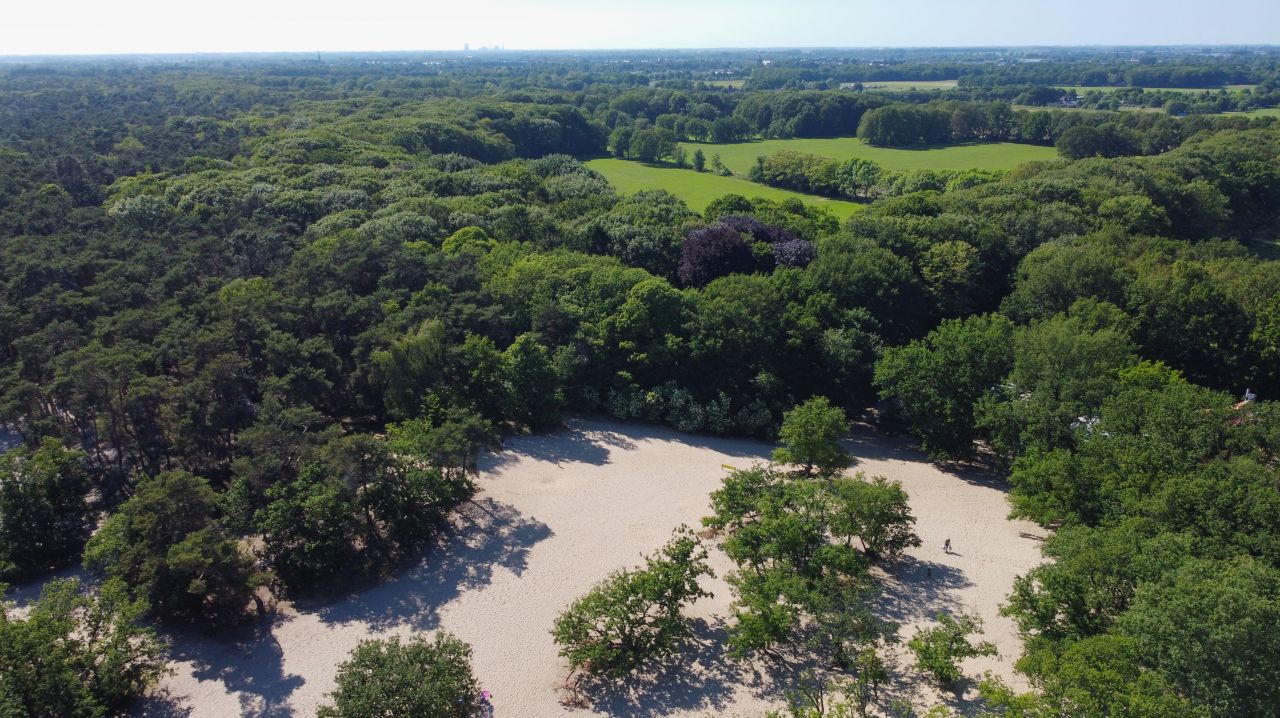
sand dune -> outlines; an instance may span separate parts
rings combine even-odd
[[[472,644],[478,679],[492,692],[497,715],[534,718],[569,715],[656,716],[734,715],[756,716],[783,703],[778,677],[761,665],[743,666],[725,660],[721,647],[731,594],[721,578],[731,565],[718,550],[712,557],[718,577],[708,584],[715,596],[694,606],[698,638],[683,662],[663,673],[595,696],[585,709],[562,705],[565,669],[548,632],[556,613],[611,570],[631,566],[666,540],[675,525],[695,525],[707,509],[707,494],[718,487],[728,465],[743,467],[765,459],[771,447],[759,442],[691,436],[658,427],[579,419],[559,434],[510,439],[505,450],[482,458],[478,497],[460,510],[454,533],[416,566],[386,584],[320,605],[286,605],[272,624],[238,638],[174,634],[174,673],[142,711],[148,716],[311,716],[332,688],[335,669],[359,640],[368,637],[446,629]],[[1020,647],[1011,623],[995,612],[1015,577],[1040,561],[1034,524],[1007,521],[1004,494],[986,478],[945,473],[902,444],[867,432],[849,440],[861,470],[904,482],[925,543],[885,577],[889,589],[880,607],[885,617],[904,622],[903,638],[939,610],[964,608],[981,614],[1001,656],[966,663],[969,674],[990,670],[1009,679]],[[965,697],[917,696],[925,703],[942,698],[963,709]],[[957,554],[944,555],[941,542],[949,536]]]

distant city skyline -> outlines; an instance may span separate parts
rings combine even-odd
[[[1198,0],[1078,0],[1068,3],[1040,3],[1023,0],[972,0],[963,3],[934,0],[802,0],[790,3],[756,0],[704,0],[700,2],[613,0],[496,0],[456,3],[369,0],[356,4],[331,0],[224,0],[216,4],[174,3],[169,0],[64,0],[60,2],[22,3],[6,9],[0,33],[0,55],[57,54],[455,50],[501,47],[522,50],[760,47],[873,47],[1265,44],[1280,43],[1280,3],[1275,0],[1220,0],[1209,6]]]

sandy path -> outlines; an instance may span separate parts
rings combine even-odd
[[[498,716],[613,715],[617,716],[720,715],[757,716],[780,703],[780,691],[768,673],[730,664],[719,648],[731,595],[719,577],[708,586],[716,595],[695,605],[700,640],[691,650],[690,662],[644,685],[627,685],[582,710],[562,707],[556,688],[566,673],[548,632],[555,614],[612,569],[633,566],[682,523],[696,526],[707,507],[707,494],[719,486],[726,464],[744,467],[765,457],[770,447],[758,442],[690,436],[663,428],[578,419],[556,435],[512,438],[503,452],[482,458],[479,497],[463,509],[456,534],[423,562],[384,585],[324,605],[286,607],[269,631],[242,639],[174,636],[175,673],[142,713],[151,716],[312,716],[332,686],[336,667],[361,638],[445,629],[473,645],[475,670],[483,686],[493,691]],[[979,612],[1002,655],[965,664],[971,674],[988,669],[1009,678],[1020,647],[1011,623],[995,613],[1014,577],[1039,562],[1038,543],[1019,534],[1037,532],[1032,524],[1006,521],[1004,494],[980,479],[944,473],[898,442],[859,432],[849,442],[858,458],[856,469],[904,482],[925,544],[887,578],[890,589],[881,604],[885,616],[905,623],[904,638],[937,610],[963,608]],[[717,551],[712,564],[721,577],[730,565]],[[940,543],[950,536],[957,555],[944,556]]]

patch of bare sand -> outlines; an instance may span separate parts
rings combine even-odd
[[[498,716],[757,716],[781,703],[786,681],[760,665],[743,667],[724,659],[722,645],[731,594],[722,577],[732,566],[722,552],[712,552],[717,578],[707,586],[715,595],[696,604],[697,638],[685,661],[660,674],[594,697],[588,708],[568,708],[560,703],[565,667],[548,632],[557,613],[611,570],[634,566],[683,523],[696,526],[728,465],[744,467],[767,458],[770,447],[760,442],[691,436],[663,428],[593,420],[576,420],[556,435],[512,438],[504,451],[482,458],[478,498],[462,508],[453,534],[415,566],[385,584],[318,606],[285,606],[271,625],[241,636],[174,635],[174,673],[142,711],[147,716],[312,716],[332,688],[335,669],[360,639],[446,629],[474,646],[474,667],[483,686],[492,691]],[[1004,493],[981,478],[944,473],[902,443],[859,432],[849,442],[859,461],[853,468],[904,482],[925,544],[887,576],[888,591],[881,605],[885,617],[904,622],[903,639],[938,610],[968,609],[982,616],[1001,656],[965,663],[967,673],[991,670],[1009,679],[1020,646],[1012,624],[995,613],[1015,577],[1040,561],[1033,525],[1007,521]],[[941,543],[951,537],[956,554],[943,555]],[[963,709],[964,696],[947,699]]]

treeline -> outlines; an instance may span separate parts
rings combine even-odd
[[[1141,51],[1131,59],[1116,59],[1114,51],[1104,58],[1086,56],[1102,54],[1084,49],[1067,48],[1047,51],[980,49],[954,52],[961,57],[939,57],[921,62],[901,58],[828,56],[814,59],[780,58],[753,68],[745,88],[753,90],[804,89],[828,89],[840,84],[903,81],[958,80],[961,86],[1011,86],[1015,85],[1118,86],[1178,88],[1216,88],[1224,85],[1255,83],[1273,76],[1277,68],[1274,55],[1237,53],[1232,57],[1215,57],[1175,50],[1165,52],[1163,58]]]
[[[1271,124],[1271,118],[1227,117],[1172,118],[1150,113],[1103,113],[1062,110],[1043,111],[1015,109],[1004,102],[985,103],[939,101],[921,105],[893,104],[868,110],[859,122],[858,137],[875,146],[906,147],[973,141],[1004,141],[1048,145],[1057,144],[1076,128],[1083,127],[1111,132],[1111,144],[1077,148],[1073,146],[1063,154],[1074,159],[1097,154],[1108,157],[1136,154],[1159,154],[1182,144],[1186,139],[1203,130],[1240,129]]]

